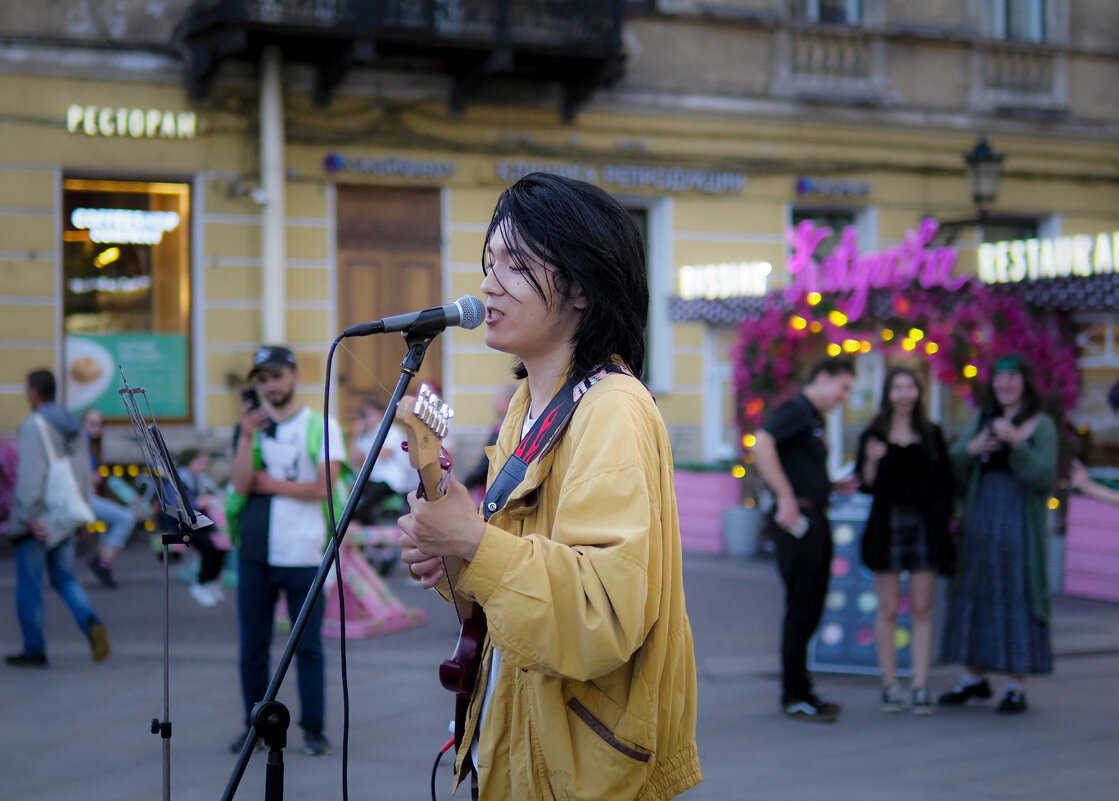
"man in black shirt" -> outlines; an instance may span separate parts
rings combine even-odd
[[[783,712],[791,718],[819,722],[834,722],[840,711],[839,705],[822,701],[813,693],[807,666],[807,645],[820,621],[828,586],[833,546],[827,511],[833,485],[828,473],[824,415],[847,401],[854,378],[854,363],[844,358],[828,358],[814,365],[800,394],[778,407],[757,432],[754,452],[758,471],[777,499],[769,524],[775,544],[779,569],[786,588],[786,607],[782,634]],[[857,488],[853,477],[835,485],[834,489],[849,493]]]

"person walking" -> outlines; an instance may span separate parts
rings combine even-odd
[[[1005,693],[997,707],[999,713],[1018,714],[1028,710],[1023,678],[1027,674],[1043,675],[1053,672],[1050,639],[1046,504],[1057,475],[1057,428],[1053,419],[1041,410],[1041,398],[1030,363],[1022,356],[1006,356],[995,361],[980,411],[950,451],[957,475],[966,490],[958,564],[950,595],[941,659],[967,666],[957,685],[937,699],[940,706],[960,706],[973,699],[989,699],[993,693],[986,677],[988,671],[1010,674]]]
[[[294,353],[284,346],[263,346],[255,352],[249,379],[256,385],[262,404],[256,408],[247,400],[234,435],[234,456],[231,468],[231,487],[244,502],[231,510],[228,522],[239,538],[237,599],[240,634],[240,667],[245,729],[232,743],[231,750],[238,753],[249,735],[252,707],[264,697],[270,677],[269,650],[273,636],[276,607],[281,591],[293,616],[302,608],[323,556],[328,534],[326,513],[327,481],[336,481],[346,453],[340,426],[331,418],[329,426],[330,464],[325,457],[324,418],[297,399],[298,369]],[[321,599],[312,610],[295,655],[305,752],[311,755],[330,753],[331,744],[324,734],[325,680],[321,630],[323,607]]]
[[[32,412],[18,427],[19,453],[15,492],[8,527],[8,535],[14,548],[17,577],[16,607],[23,640],[23,652],[5,657],[7,665],[17,667],[44,668],[49,664],[44,633],[43,573],[68,607],[76,623],[88,639],[93,660],[102,661],[111,653],[107,629],[92,607],[86,593],[73,571],[76,544],[73,531],[54,531],[46,520],[45,486],[52,453],[66,458],[78,489],[88,501],[91,486],[89,453],[80,422],[55,401],[57,388],[53,374],[47,370],[35,370],[26,377],[25,395]]]
[[[597,186],[550,174],[532,173],[501,194],[486,235],[482,288],[486,300],[486,346],[517,358],[514,374],[525,380],[512,399],[494,450],[489,473],[491,485],[527,433],[530,444],[558,429],[547,446],[521,450],[531,463],[503,506],[481,517],[465,486],[454,478],[438,501],[409,496],[411,513],[400,518],[402,557],[425,588],[443,580],[442,557],[458,557],[467,563],[453,590],[480,603],[489,622],[489,634],[458,742],[454,787],[473,773],[481,799],[595,799],[665,801],[700,783],[702,777],[696,745],[697,682],[691,630],[685,606],[680,541],[668,433],[652,397],[637,377],[644,366],[648,292],[642,236],[626,209]]]
[[[807,666],[807,646],[822,617],[834,550],[828,512],[832,488],[850,494],[858,483],[853,476],[834,486],[828,474],[824,414],[841,406],[849,397],[854,377],[854,365],[850,360],[840,357],[821,360],[811,368],[807,382],[795,397],[779,406],[758,430],[753,451],[759,473],[777,501],[767,524],[776,548],[777,563],[785,588],[785,611],[782,629],[782,710],[790,719],[832,723],[842,710],[838,704],[821,700],[814,692]]]
[[[91,571],[102,585],[109,588],[116,588],[118,584],[113,572],[113,565],[117,556],[127,543],[135,527],[136,519],[132,509],[99,494],[103,482],[100,472],[103,416],[99,409],[91,408],[82,415],[82,426],[89,445],[91,469],[92,490],[90,498],[91,507],[98,520],[105,527],[100,535],[97,551],[90,558],[88,564]]]
[[[907,706],[897,678],[897,648],[895,639],[901,596],[902,572],[908,573],[908,595],[912,637],[910,648],[913,676],[911,711],[918,715],[931,715],[935,710],[928,686],[933,634],[932,610],[937,575],[951,572],[955,553],[950,531],[953,492],[952,469],[941,428],[929,421],[925,409],[922,384],[911,369],[897,366],[886,373],[879,411],[859,440],[856,474],[873,502],[861,540],[861,560],[873,573],[878,603],[874,627],[876,651],[881,674],[880,710],[900,713]]]

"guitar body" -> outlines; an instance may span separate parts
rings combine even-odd
[[[439,668],[440,681],[444,688],[461,696],[470,697],[477,681],[487,629],[484,613],[480,605],[475,602],[472,606],[471,615],[463,621],[453,655],[442,662]]]

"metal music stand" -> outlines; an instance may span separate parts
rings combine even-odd
[[[172,725],[169,716],[170,581],[169,574],[170,555],[169,548],[172,544],[190,544],[192,531],[215,525],[207,516],[192,508],[175,464],[161,432],[156,424],[145,389],[128,385],[122,366],[118,365],[123,385],[119,392],[151,476],[160,507],[166,518],[177,521],[178,531],[162,533],[164,580],[163,701],[163,720],[151,719],[151,733],[161,735],[163,746],[163,800],[170,801],[170,741],[172,734]]]

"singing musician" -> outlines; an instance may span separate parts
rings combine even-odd
[[[590,376],[563,432],[554,436],[543,455],[533,454],[523,480],[487,521],[476,510],[464,485],[453,480],[442,498],[430,501],[409,495],[411,513],[400,518],[402,557],[423,586],[447,588],[442,557],[459,557],[467,563],[454,588],[483,607],[489,631],[457,751],[454,788],[473,774],[475,794],[482,799],[670,799],[702,781],[696,745],[696,677],[692,636],[683,593],[680,538],[669,439],[655,401],[639,379],[644,363],[648,294],[643,238],[627,210],[605,192],[587,183],[533,172],[501,194],[486,235],[482,285],[486,308],[486,345],[515,357],[514,375],[522,380],[490,454],[490,485],[562,387]]]

